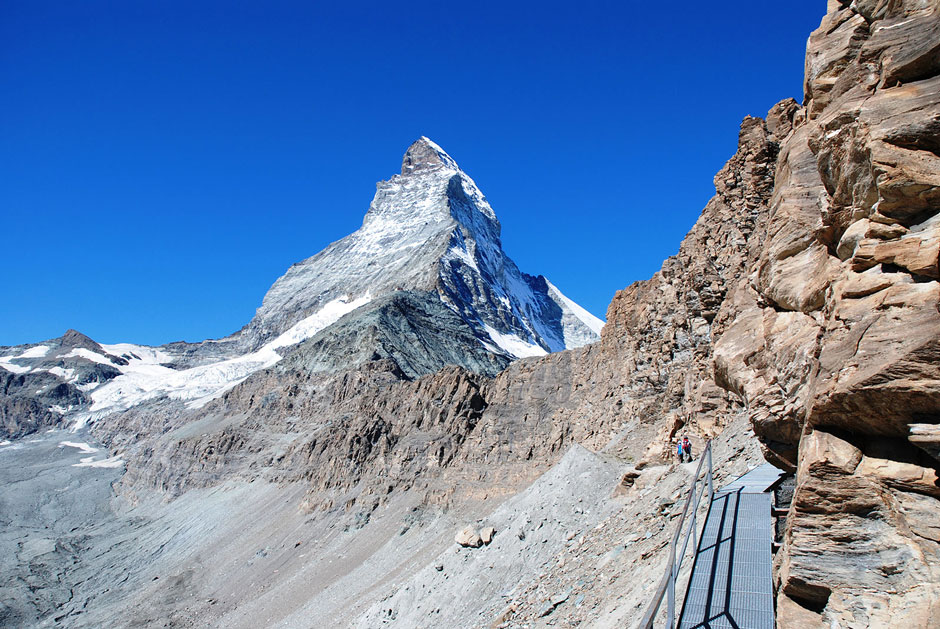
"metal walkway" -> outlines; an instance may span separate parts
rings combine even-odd
[[[769,464],[761,465],[717,491],[711,492],[711,452],[706,450],[708,466],[703,479],[708,481],[709,507],[704,526],[694,552],[695,556],[678,624],[680,629],[774,629],[771,544],[773,539],[772,494],[768,493],[783,477],[784,473]],[[689,497],[673,539],[667,572],[640,626],[651,627],[662,599],[668,594],[666,627],[674,627],[674,605],[676,584],[689,537],[696,537],[695,506],[706,492],[695,489],[702,475],[697,469]],[[679,539],[684,528],[686,533],[680,549]],[[692,522],[685,526],[687,514]]]
[[[769,464],[763,464],[718,491],[713,498],[699,543],[679,623],[679,629],[774,629],[771,543],[773,539],[771,510],[772,494],[766,492],[783,477],[783,472]]]
[[[774,629],[774,619],[771,565],[771,495],[766,493],[746,493],[739,491],[718,493],[713,500],[695,559],[679,623],[680,629],[706,628],[711,629]]]
[[[785,475],[782,471],[767,462],[757,467],[720,489],[719,493],[736,491],[741,490],[745,493],[761,493],[766,492],[773,488],[780,480]]]

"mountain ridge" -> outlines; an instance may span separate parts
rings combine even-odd
[[[445,303],[457,312],[484,339],[488,336],[497,348],[517,357],[513,350],[501,345],[501,334],[519,337],[512,349],[528,346],[529,354],[556,351],[597,340],[600,320],[585,311],[576,314],[566,305],[567,298],[554,298],[538,278],[522,273],[502,250],[499,220],[477,185],[442,148],[424,136],[410,146],[403,157],[402,172],[380,183],[359,230],[327,246],[323,251],[291,266],[271,287],[252,321],[240,332],[252,347],[284,329],[285,325],[341,293],[361,294],[370,291],[402,290],[437,291]],[[346,281],[338,284],[335,276],[342,274]]]
[[[359,229],[291,267],[270,287],[255,315],[241,330],[225,338],[152,347],[127,343],[101,345],[75,331],[49,343],[56,347],[77,345],[68,352],[54,351],[55,365],[27,346],[0,348],[0,369],[20,374],[44,372],[37,395],[52,388],[63,402],[30,412],[32,429],[66,420],[81,426],[108,414],[160,399],[199,409],[257,372],[272,367],[293,352],[299,351],[314,370],[347,370],[378,355],[398,361],[402,377],[417,378],[452,364],[492,376],[516,358],[543,354],[596,341],[603,323],[564,295],[543,277],[523,274],[501,248],[499,219],[476,184],[438,144],[423,136],[405,150],[400,173],[377,184],[375,196]],[[74,377],[99,364],[97,380],[75,384]],[[342,321],[345,327],[331,334],[323,332]],[[306,351],[297,349],[309,339],[312,345]],[[20,434],[12,423],[8,435]],[[17,405],[32,404],[19,397]]]

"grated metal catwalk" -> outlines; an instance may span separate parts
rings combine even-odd
[[[766,463],[717,491],[711,504],[698,547],[679,623],[680,629],[774,629],[774,616],[771,566],[772,562],[771,542],[772,538],[771,493],[764,493],[779,480],[783,473]]]
[[[768,491],[774,485],[784,476],[785,473],[767,462],[757,467],[720,489],[719,492],[732,492],[740,489],[747,493],[759,493]]]

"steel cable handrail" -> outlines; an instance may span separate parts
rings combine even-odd
[[[697,521],[697,511],[702,498],[707,490],[709,506],[714,494],[712,472],[712,458],[711,441],[709,440],[704,447],[702,456],[695,472],[681,516],[670,544],[669,559],[666,570],[639,627],[643,629],[651,629],[656,615],[660,608],[663,597],[667,596],[667,612],[666,627],[672,629],[675,625],[675,586],[688,546],[689,537],[696,535]],[[676,550],[691,505],[691,521],[686,529],[682,544],[682,550],[676,559]],[[705,478],[702,478],[702,468],[707,459]],[[698,491],[697,486],[700,480],[704,481]],[[697,539],[693,546],[697,546]]]

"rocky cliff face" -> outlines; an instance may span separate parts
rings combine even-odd
[[[938,459],[928,454],[940,413],[940,327],[938,269],[940,242],[940,38],[940,5],[935,2],[830,2],[829,12],[808,41],[805,84],[806,104],[794,117],[794,129],[781,145],[764,246],[746,281],[735,287],[726,318],[730,324],[715,346],[715,372],[721,384],[741,397],[770,460],[797,473],[797,487],[777,568],[779,622],[780,626],[868,626],[894,624],[929,626],[935,623],[940,597],[940,560]]]

